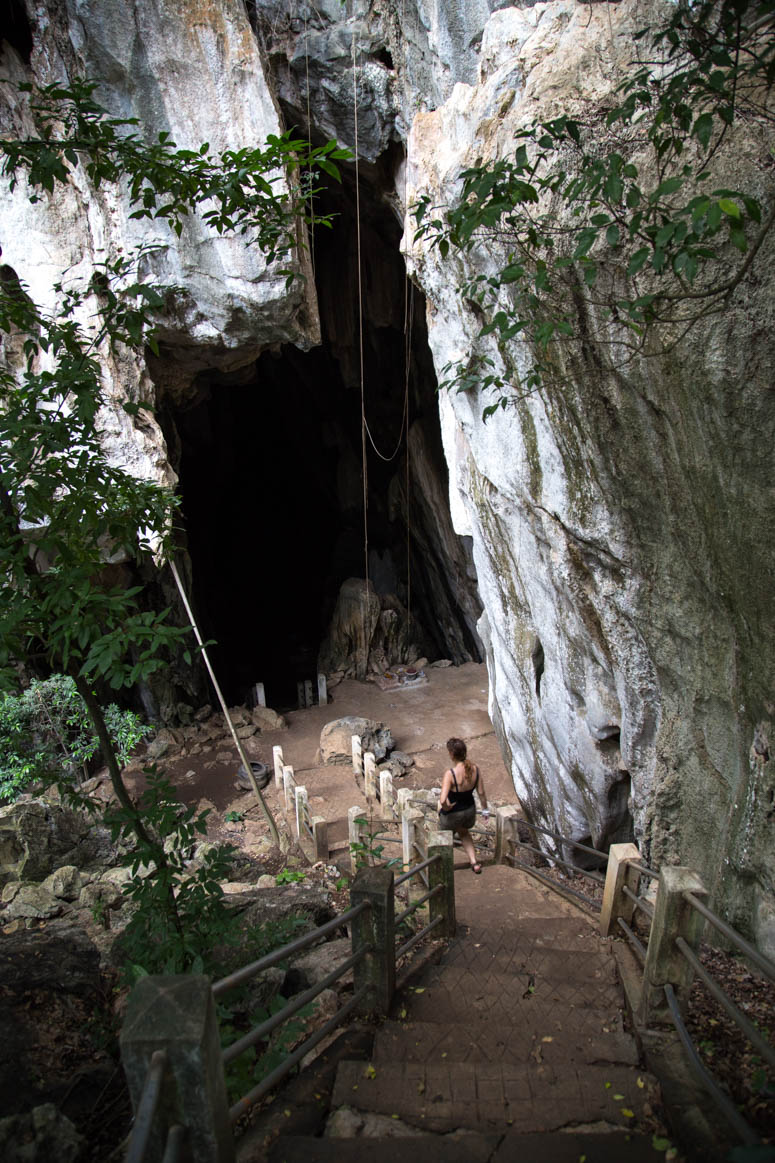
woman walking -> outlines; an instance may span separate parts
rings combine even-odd
[[[467,747],[463,740],[453,736],[446,744],[453,766],[444,773],[439,801],[439,828],[457,833],[464,851],[475,874],[480,874],[482,869],[477,859],[470,828],[474,825],[476,817],[474,790],[478,790],[483,812],[489,815],[484,784],[478,767],[467,759]]]

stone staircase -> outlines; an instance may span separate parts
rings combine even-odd
[[[437,964],[426,967],[396,999],[390,1017],[378,1027],[368,1059],[338,1062],[324,1136],[280,1134],[262,1156],[274,1163],[311,1163],[368,1158],[369,1163],[401,1159],[409,1151],[431,1160],[538,1163],[662,1163],[665,1154],[652,1149],[653,1133],[660,1133],[658,1083],[640,1067],[638,1047],[625,1027],[623,997],[611,945],[597,937],[593,922],[559,896],[522,873],[502,866],[487,867],[477,878],[466,868],[456,872],[458,933]]]

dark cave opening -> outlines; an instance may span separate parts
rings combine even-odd
[[[306,352],[290,345],[263,353],[255,363],[233,375],[201,374],[188,404],[162,408],[167,436],[174,427],[185,533],[192,569],[194,603],[204,636],[213,640],[212,661],[229,703],[245,702],[255,682],[264,682],[268,705],[283,709],[296,705],[296,683],[316,676],[318,653],[344,580],[366,575],[354,184],[350,175],[320,198],[319,211],[334,213],[333,227],[315,231],[314,255],[323,344]],[[369,186],[361,195],[361,271],[363,291],[364,411],[376,451],[367,437],[369,579],[376,591],[411,603],[415,639],[430,658],[447,657],[456,663],[483,657],[475,626],[479,608],[470,548],[451,531],[433,364],[428,344],[422,295],[407,283],[399,246],[401,230],[394,212]],[[411,438],[407,441],[403,421],[406,396]],[[436,483],[431,495],[422,483],[430,474]]]

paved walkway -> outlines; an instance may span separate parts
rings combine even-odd
[[[367,1149],[372,1163],[401,1158],[407,1149],[422,1150],[426,1163],[435,1158],[530,1163],[579,1163],[664,1160],[650,1145],[660,1093],[656,1081],[640,1067],[637,1046],[625,1028],[623,996],[609,942],[599,940],[592,921],[524,873],[494,865],[476,877],[466,868],[456,872],[457,934],[437,965],[430,966],[397,998],[390,1018],[378,1028],[370,1061],[346,1061],[339,1063],[325,1138],[280,1138],[269,1158],[278,1162],[360,1159]]]

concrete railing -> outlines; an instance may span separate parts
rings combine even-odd
[[[430,839],[425,860],[395,879],[393,869],[382,866],[362,867],[351,882],[351,908],[322,926],[213,984],[208,977],[197,975],[143,977],[131,993],[121,1037],[121,1055],[136,1116],[126,1157],[127,1163],[173,1163],[184,1158],[192,1163],[235,1163],[234,1124],[264,1095],[277,1086],[308,1053],[351,1014],[386,1015],[396,988],[397,967],[419,943],[428,936],[450,938],[455,931],[454,869],[452,835],[443,833]],[[215,1000],[256,977],[261,972],[286,961],[347,925],[351,926],[352,954],[314,986],[289,1000],[285,1007],[221,1050]],[[352,969],[353,993],[328,1020],[247,1093],[229,1106],[224,1069],[228,1063],[269,1038],[274,1031]],[[424,874],[429,884],[423,897],[396,913],[395,888]],[[426,904],[430,918],[416,933],[396,945],[396,932]]]
[[[719,1086],[701,1060],[684,1023],[684,1014],[695,975],[726,1011],[764,1061],[775,1069],[775,1049],[721,988],[701,962],[697,949],[707,923],[717,930],[764,975],[775,983],[775,965],[706,906],[707,891],[698,873],[686,867],[665,867],[659,872],[646,866],[635,843],[612,844],[607,854],[535,825],[525,825],[533,832],[553,837],[559,844],[596,856],[605,867],[605,874],[576,867],[558,855],[547,853],[518,838],[518,808],[498,808],[496,815],[496,859],[525,869],[555,889],[557,882],[521,862],[515,854],[518,849],[537,852],[549,862],[566,867],[603,885],[601,905],[564,885],[563,891],[600,910],[599,928],[602,936],[624,935],[642,966],[643,975],[635,1019],[643,1027],[672,1022],[687,1053],[688,1064],[744,1145],[753,1145],[761,1142],[727,1094]],[[635,914],[640,913],[649,931],[644,943],[633,927]],[[640,893],[642,881],[656,882],[656,892],[651,901]]]

